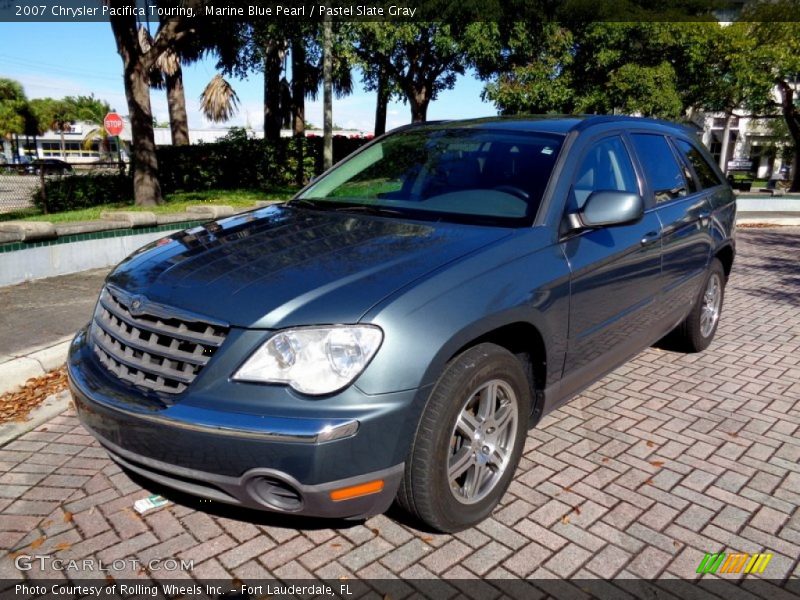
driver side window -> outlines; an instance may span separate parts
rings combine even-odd
[[[620,137],[616,136],[603,139],[590,148],[583,160],[577,174],[573,188],[573,210],[581,209],[591,193],[597,191],[613,191],[638,192],[637,182],[634,169],[629,155],[625,146]]]

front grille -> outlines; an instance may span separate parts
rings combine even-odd
[[[229,329],[226,325],[190,318],[162,305],[151,303],[140,297],[134,297],[108,285],[102,291],[95,311],[92,332],[92,347],[101,364],[119,378],[140,387],[159,392],[174,394],[181,393],[195,378],[224,341]]]

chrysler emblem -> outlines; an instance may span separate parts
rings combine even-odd
[[[135,315],[139,314],[145,304],[146,300],[145,297],[137,296],[131,299],[130,308],[130,312]]]

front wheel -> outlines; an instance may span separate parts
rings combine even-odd
[[[478,523],[490,515],[509,485],[520,459],[531,411],[531,395],[527,377],[519,360],[502,347],[492,344],[481,344],[464,352],[450,362],[431,393],[419,425],[398,495],[398,503],[409,512],[433,528],[445,532],[457,532]]]

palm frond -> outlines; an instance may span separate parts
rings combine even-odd
[[[142,53],[147,53],[150,49],[152,45],[153,40],[147,28],[141,25],[138,30],[138,40]]]
[[[212,122],[223,122],[228,120],[236,113],[239,102],[238,96],[230,84],[220,74],[216,74],[203,91],[200,97],[200,107],[205,117]]]
[[[175,74],[180,67],[180,59],[175,51],[170,49],[159,55],[155,62],[156,68],[167,76],[171,76]]]

